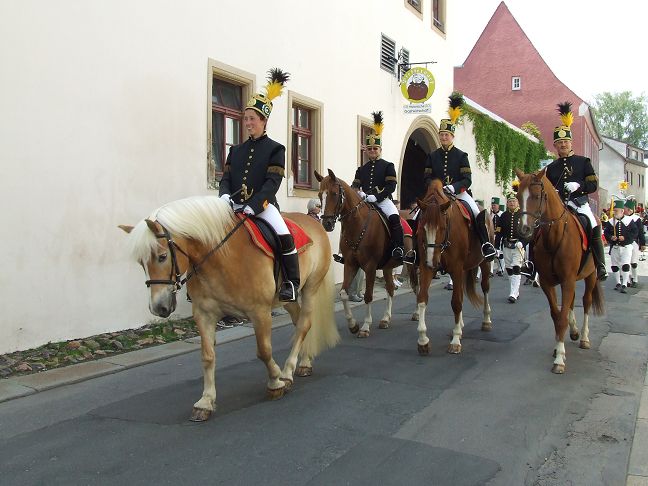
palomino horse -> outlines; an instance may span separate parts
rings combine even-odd
[[[533,261],[540,278],[540,285],[548,300],[555,329],[556,342],[552,372],[559,374],[564,373],[566,355],[564,343],[564,336],[569,324],[571,340],[579,340],[579,334],[573,309],[575,298],[575,285],[578,280],[585,280],[585,291],[583,297],[584,318],[580,336],[580,348],[590,349],[589,332],[589,311],[593,304],[594,314],[601,315],[604,311],[603,295],[597,279],[597,272],[592,258],[590,254],[581,269],[582,252],[578,225],[559,196],[554,187],[547,178],[544,169],[536,173],[529,174],[516,170],[520,183],[517,196],[521,209],[520,234],[526,239],[531,239],[533,246]],[[557,304],[555,285],[560,285],[562,294],[560,309]]]
[[[323,350],[336,344],[340,340],[334,318],[334,283],[330,260],[331,251],[328,237],[319,223],[306,215],[292,213],[285,215],[302,227],[313,243],[299,255],[302,291],[301,304],[294,302],[285,305],[296,327],[292,347],[282,371],[273,359],[271,342],[272,308],[279,305],[273,271],[273,260],[257,248],[228,203],[214,196],[186,198],[171,202],[154,211],[152,216],[134,226],[119,226],[128,232],[133,255],[144,267],[150,292],[149,310],[156,315],[167,318],[175,309],[177,292],[186,280],[191,297],[193,316],[200,333],[204,384],[202,397],[194,405],[191,421],[207,420],[215,408],[216,395],[215,380],[215,324],[225,315],[245,316],[253,322],[257,343],[257,356],[266,365],[268,373],[267,392],[270,399],[279,399],[292,384],[299,355],[301,359],[296,374],[307,377],[312,371],[312,359]]]
[[[488,296],[490,285],[490,262],[484,261],[479,240],[470,226],[469,220],[464,216],[458,200],[451,201],[444,192],[440,180],[433,179],[423,200],[417,200],[421,211],[418,220],[417,242],[420,257],[419,266],[419,276],[411,271],[412,287],[417,289],[417,311],[412,319],[418,318],[418,350],[420,354],[429,354],[430,347],[425,320],[425,313],[428,301],[428,292],[432,279],[439,270],[443,270],[451,275],[453,283],[453,290],[451,303],[455,319],[452,339],[448,347],[448,352],[454,354],[460,353],[462,348],[461,339],[464,325],[462,312],[464,288],[471,303],[476,306],[483,304],[482,332],[492,330],[491,313]],[[484,296],[483,300],[476,294],[475,285],[478,267],[481,268],[481,288]],[[486,218],[488,229],[492,239],[493,232],[491,218]]]
[[[388,328],[391,320],[393,293],[394,293],[393,268],[399,265],[390,256],[385,260],[390,251],[391,245],[387,232],[376,209],[363,201],[355,190],[339,178],[329,168],[327,177],[323,177],[315,171],[315,175],[320,184],[319,193],[323,203],[322,223],[326,231],[332,231],[338,218],[341,223],[341,233],[340,250],[344,259],[344,279],[340,293],[350,333],[358,333],[358,337],[369,337],[372,322],[371,305],[376,272],[379,267],[383,270],[388,298],[387,307],[379,325],[382,330]],[[350,309],[348,298],[348,288],[360,267],[366,272],[366,284],[364,296],[366,307],[366,314],[363,325],[359,328]]]

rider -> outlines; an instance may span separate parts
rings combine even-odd
[[[243,122],[249,136],[245,142],[230,148],[219,190],[220,198],[231,203],[235,211],[242,210],[245,214],[262,219],[271,225],[278,236],[280,242],[282,255],[283,280],[279,292],[279,300],[286,302],[297,300],[300,283],[299,261],[292,235],[279,211],[276,196],[284,176],[285,166],[285,147],[267,136],[266,131],[267,122],[273,107],[272,100],[281,95],[284,84],[289,78],[289,74],[276,67],[268,71],[268,82],[263,93],[255,94],[250,98],[244,111]]]
[[[520,215],[519,208],[519,204],[515,193],[512,192],[507,195],[507,209],[498,220],[498,225],[496,228],[496,233],[495,246],[499,248],[501,246],[504,258],[504,265],[507,273],[510,279],[510,294],[507,301],[514,303],[518,300],[521,277],[520,272],[524,259],[524,254],[523,252],[524,244],[518,232]]]
[[[632,199],[628,199],[625,203],[624,214],[630,218],[633,223],[637,228],[637,237],[632,245],[631,272],[631,282],[630,286],[634,288],[637,287],[638,281],[637,269],[638,265],[640,252],[644,250],[646,245],[643,224],[641,218],[635,212],[636,204],[636,200]]]
[[[610,247],[611,266],[612,272],[616,280],[615,290],[626,293],[626,287],[629,282],[629,276],[632,254],[632,247],[637,235],[637,228],[632,220],[624,214],[624,200],[618,199],[614,201],[613,217],[605,223],[605,235]]]
[[[607,278],[604,256],[604,251],[601,236],[601,227],[592,212],[587,195],[596,191],[598,187],[598,179],[592,166],[590,159],[582,156],[574,155],[572,148],[572,136],[570,127],[573,121],[570,102],[558,103],[558,111],[561,116],[562,125],[555,128],[553,138],[558,157],[546,167],[546,175],[559,193],[563,201],[567,200],[567,205],[589,218],[592,229],[591,249],[597,269],[597,277],[601,282]]]
[[[404,237],[399,212],[392,200],[392,194],[396,188],[397,179],[394,164],[381,158],[382,150],[382,140],[383,120],[382,111],[372,113],[374,121],[374,133],[369,134],[366,138],[366,150],[369,161],[357,169],[352,187],[358,190],[359,195],[368,202],[375,203],[383,212],[387,216],[390,227],[393,247],[392,256],[399,264],[403,261],[404,253]]]
[[[471,177],[471,170],[467,154],[453,145],[456,120],[461,116],[461,107],[463,103],[463,96],[458,93],[453,93],[450,97],[450,107],[448,111],[450,119],[442,119],[440,123],[439,135],[441,147],[428,155],[425,164],[424,180],[426,188],[433,179],[440,179],[444,185],[444,190],[454,195],[458,198],[468,203],[475,217],[477,234],[480,240],[482,253],[487,261],[491,261],[497,252],[490,242],[485,222],[486,210],[480,212],[468,190],[472,182]]]

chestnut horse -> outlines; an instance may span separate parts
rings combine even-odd
[[[533,260],[535,268],[539,275],[540,285],[548,300],[555,331],[556,342],[552,372],[559,374],[564,373],[566,356],[564,341],[565,333],[569,324],[571,340],[579,340],[579,334],[574,313],[575,289],[576,281],[585,280],[585,291],[582,299],[584,315],[580,338],[580,348],[590,349],[589,332],[589,313],[592,306],[596,316],[604,313],[604,301],[592,255],[588,255],[585,264],[581,267],[582,248],[578,225],[545,174],[545,169],[528,175],[516,168],[516,173],[520,181],[517,197],[520,205],[520,234],[526,239],[531,239],[533,246]],[[561,307],[558,307],[555,285],[561,285]]]
[[[482,331],[492,331],[491,312],[488,296],[490,288],[490,262],[485,261],[482,254],[480,242],[469,222],[464,216],[458,200],[450,200],[443,190],[441,180],[435,179],[430,184],[423,200],[417,200],[421,210],[418,220],[417,240],[419,259],[419,275],[412,271],[410,275],[413,288],[417,288],[417,311],[413,317],[418,319],[418,350],[420,354],[429,354],[430,348],[425,319],[429,288],[432,280],[438,271],[442,270],[451,275],[453,283],[453,290],[451,303],[455,320],[452,339],[448,347],[448,353],[459,354],[462,349],[461,338],[464,325],[462,312],[464,288],[470,302],[475,306],[483,305]],[[476,294],[475,287],[478,266],[481,270],[481,287],[483,299]],[[491,241],[493,236],[492,220],[485,218]]]
[[[323,350],[336,344],[339,336],[334,318],[334,285],[328,236],[318,222],[304,214],[290,213],[286,215],[304,229],[313,244],[299,254],[301,281],[301,302],[279,303],[277,295],[272,260],[255,245],[228,203],[215,196],[202,196],[173,201],[156,210],[150,218],[142,221],[135,226],[119,226],[128,233],[133,256],[144,268],[150,290],[149,310],[159,317],[168,317],[176,308],[176,294],[185,281],[191,296],[193,316],[200,334],[204,385],[202,397],[194,404],[191,421],[207,420],[215,408],[216,395],[215,380],[215,351],[216,323],[225,315],[245,316],[253,322],[257,345],[257,356],[266,365],[268,374],[267,393],[270,399],[279,399],[292,384],[298,357],[302,357],[295,374],[306,377],[312,373],[312,359]],[[283,303],[296,326],[291,350],[282,371],[273,359],[271,342],[272,308]]]
[[[393,280],[393,267],[401,265],[390,257],[385,261],[385,255],[391,252],[391,242],[380,216],[374,207],[364,202],[355,190],[339,178],[329,169],[328,176],[323,177],[315,171],[315,176],[320,183],[319,194],[323,204],[322,223],[326,231],[333,231],[336,221],[341,221],[341,232],[340,251],[344,259],[344,278],[340,294],[344,306],[344,310],[350,332],[361,338],[369,336],[372,322],[371,305],[375,279],[377,269],[382,268],[388,297],[387,307],[379,325],[382,330],[388,328],[391,320],[393,295],[395,287]],[[348,298],[348,288],[359,268],[364,269],[366,276],[366,284],[364,296],[366,311],[364,322],[361,328],[357,324],[350,309]]]

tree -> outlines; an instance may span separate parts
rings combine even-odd
[[[644,93],[634,98],[630,91],[625,91],[620,93],[605,92],[595,95],[595,102],[592,108],[601,133],[612,138],[624,141],[629,144],[641,148],[648,148],[648,99]]]

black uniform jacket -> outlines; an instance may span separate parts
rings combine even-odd
[[[595,173],[589,158],[572,154],[567,157],[563,157],[556,159],[547,166],[546,175],[550,181],[559,192],[562,199],[564,200],[568,198],[572,199],[592,193],[596,191],[598,187],[598,179]],[[573,192],[570,197],[564,186],[565,182],[576,182],[580,184],[579,189]]]
[[[617,245],[622,246],[626,246],[632,244],[637,237],[637,227],[627,216],[619,220],[612,218],[604,224],[604,233],[607,241],[610,247]],[[613,235],[617,237],[622,236],[624,237],[624,241],[613,241],[612,239]]]
[[[646,245],[644,230],[644,226],[640,217],[637,216],[636,218],[633,218],[633,222],[635,225],[637,229],[637,236],[636,240],[635,240],[640,247]]]
[[[426,188],[433,179],[440,179],[444,185],[453,185],[456,194],[466,191],[471,185],[471,170],[467,154],[457,148],[452,144],[447,152],[441,147],[428,155],[425,163],[424,180]]]
[[[369,161],[357,169],[352,187],[357,188],[361,188],[364,193],[375,196],[379,202],[387,198],[391,199],[391,195],[394,191],[396,186],[397,180],[394,164],[381,158],[374,161]]]
[[[499,221],[504,212],[500,212],[496,213],[489,210],[489,212],[492,216],[493,227],[496,228],[499,226]]]
[[[520,211],[516,209],[514,213],[509,210],[505,211],[499,218],[498,225],[495,230],[495,244],[496,248],[501,248],[502,242],[505,247],[511,248],[518,240],[523,241],[519,234],[519,229]]]
[[[231,197],[233,202],[250,206],[256,215],[264,210],[269,202],[278,207],[276,196],[285,173],[285,147],[264,134],[257,139],[250,138],[242,144],[230,148],[219,189],[219,195],[232,194],[241,191]]]

